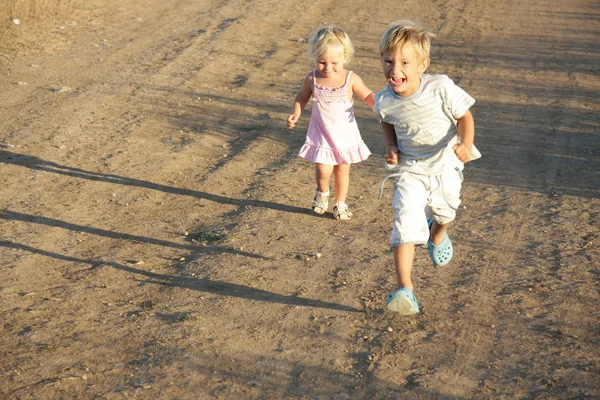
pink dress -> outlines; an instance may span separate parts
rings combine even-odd
[[[316,71],[313,71],[313,78],[312,113],[305,142],[298,155],[312,162],[329,165],[348,164],[355,163],[366,160],[371,153],[362,139],[355,119],[353,103],[349,98],[347,86],[352,72],[349,71],[343,86],[338,88],[331,88],[316,84]]]

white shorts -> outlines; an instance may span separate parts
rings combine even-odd
[[[432,218],[441,225],[454,221],[460,201],[460,194],[463,178],[462,169],[457,167],[440,175],[424,175],[407,172],[400,174],[395,183],[395,191],[392,205],[395,215],[395,219],[390,241],[392,247],[404,244],[426,244],[429,238],[429,227],[426,219]]]

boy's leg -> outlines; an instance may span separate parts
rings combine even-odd
[[[399,177],[395,185],[394,198],[392,204],[395,216],[394,226],[390,238],[393,249],[396,275],[399,288],[389,295],[386,301],[386,305],[389,310],[405,315],[415,314],[419,312],[419,308],[416,298],[413,293],[413,285],[411,277],[413,266],[415,250],[415,244],[423,244],[427,242],[429,234],[429,230],[426,219],[425,210],[428,196],[424,178],[410,173],[406,173]]]
[[[414,287],[411,279],[415,250],[414,244],[406,244],[393,247],[395,268],[398,284],[398,288],[407,288],[413,291]]]
[[[435,218],[431,226],[428,247],[430,255],[435,266],[444,266],[452,259],[453,253],[453,248],[452,243],[446,232],[449,225],[455,218],[457,209],[460,204],[460,194],[463,177],[462,172],[458,167],[435,177],[435,181],[439,184],[431,193],[429,206],[434,214]]]
[[[335,196],[334,203],[337,203],[339,200],[345,204],[349,188],[349,176],[350,164],[341,164],[333,166],[333,170],[334,178]]]
[[[404,315],[412,315],[420,312],[419,306],[416,298],[413,293],[413,285],[411,280],[411,276],[415,250],[414,249],[414,244],[405,244],[393,247],[395,266],[399,288],[387,297],[386,302],[386,306],[388,310]]]
[[[434,221],[431,228],[430,233],[430,239],[433,244],[437,245],[441,244],[444,239],[446,230],[450,223],[440,224],[435,221]]]

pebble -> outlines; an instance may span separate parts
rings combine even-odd
[[[63,87],[59,88],[54,88],[50,90],[54,93],[61,93],[66,92],[71,90],[71,88],[69,87]]]
[[[388,326],[387,329],[388,332],[393,332],[393,328],[390,326]]]

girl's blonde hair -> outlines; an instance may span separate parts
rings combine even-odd
[[[411,21],[405,20],[399,20],[391,23],[389,28],[382,37],[379,46],[380,55],[387,51],[393,51],[407,44],[411,44],[416,52],[419,56],[419,61],[430,58],[431,39],[435,37],[433,33],[428,31],[423,27]]]
[[[313,33],[309,39],[308,44],[308,53],[309,57],[316,59],[333,50],[342,49],[346,63],[348,63],[354,54],[354,48],[350,39],[344,30],[335,26],[324,26]]]

